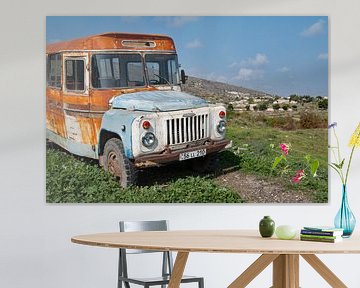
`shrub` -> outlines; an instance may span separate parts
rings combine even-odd
[[[296,95],[297,94],[293,94],[289,96],[290,98],[289,97],[290,101],[295,101],[299,102],[301,100],[300,96]]]
[[[327,110],[328,108],[328,99],[321,99],[323,100],[319,100],[318,103],[318,108],[320,109]]]
[[[321,116],[320,113],[319,113],[315,111],[305,111],[300,114],[300,124],[301,128],[305,129],[318,128],[326,128],[327,126],[327,120],[326,118]]]
[[[272,104],[274,105],[272,106],[274,110],[279,110],[280,108],[280,106],[277,102],[276,104]]]
[[[289,107],[289,105],[288,104],[284,104],[282,107],[284,111],[287,111]]]
[[[254,111],[257,111],[258,110],[258,106],[256,105],[254,106],[253,107]]]
[[[267,110],[268,106],[268,104],[264,102],[263,101],[260,105],[259,103],[259,109],[260,111],[264,111]]]
[[[284,119],[286,120],[284,125],[281,127],[285,130],[296,130],[298,125],[296,121],[295,122],[294,118],[289,115]]]
[[[301,97],[302,101],[302,102],[307,103],[311,103],[314,99],[314,98],[308,95],[305,95]]]

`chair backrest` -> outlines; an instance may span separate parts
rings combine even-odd
[[[132,249],[119,249],[119,275],[122,276],[128,277],[127,266],[127,259],[126,255],[129,254],[152,253],[159,253],[159,252],[163,253],[162,274],[163,276],[168,275],[172,273],[173,261],[171,253],[168,251],[164,252],[160,251],[140,250]],[[120,232],[126,232],[149,231],[168,231],[168,220],[159,220],[157,221],[119,221],[120,228]],[[126,287],[130,287],[128,283]]]
[[[157,220],[155,221],[121,221],[119,222],[120,228],[120,232],[129,232],[148,231],[167,231],[168,229],[168,221],[166,220]],[[126,249],[126,254],[132,254],[149,253],[153,253],[158,252],[160,251],[142,250],[130,249]]]

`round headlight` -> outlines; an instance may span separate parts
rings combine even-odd
[[[226,129],[226,121],[223,120],[219,121],[219,122],[217,126],[217,130],[220,134],[224,134]]]
[[[145,147],[149,148],[155,144],[156,137],[155,136],[152,132],[147,132],[147,134],[146,132],[142,138],[142,143]]]

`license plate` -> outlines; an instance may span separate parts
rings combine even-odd
[[[199,149],[201,150],[197,150],[189,152],[180,153],[179,156],[179,161],[187,160],[190,159],[205,156],[206,154],[206,149]]]

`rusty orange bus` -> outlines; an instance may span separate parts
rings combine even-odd
[[[187,81],[184,70],[180,71],[174,41],[169,37],[164,35],[119,33],[106,33],[47,45],[46,50],[47,69],[46,102],[46,117],[47,139],[55,143],[75,155],[98,159],[101,166],[115,176],[123,187],[136,183],[138,169],[155,165],[160,165],[175,161],[191,161],[194,168],[205,171],[216,168],[217,158],[216,153],[224,149],[230,142],[225,139],[226,121],[226,112],[224,106],[210,104],[202,99],[181,91],[181,86]]]

